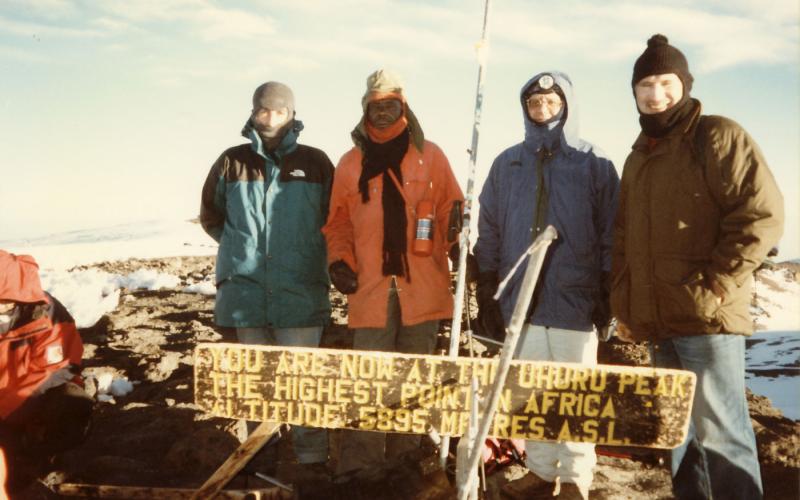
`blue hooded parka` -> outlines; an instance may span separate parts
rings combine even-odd
[[[559,234],[548,250],[527,321],[535,325],[581,331],[592,331],[592,313],[601,291],[601,272],[610,272],[613,224],[617,203],[619,177],[611,161],[593,145],[579,138],[577,104],[569,76],[559,72],[538,73],[521,88],[520,99],[525,127],[525,140],[505,150],[494,161],[479,198],[480,210],[478,225],[479,236],[474,251],[481,272],[495,271],[501,281],[533,241],[536,234],[537,206],[537,162],[539,155],[543,155],[543,182],[547,193],[543,227],[553,225]],[[551,75],[563,93],[565,104],[562,108],[560,119],[548,124],[537,125],[529,118],[525,101],[525,92],[545,74]],[[525,269],[524,264],[517,269],[500,299],[500,306],[507,325],[516,303]]]

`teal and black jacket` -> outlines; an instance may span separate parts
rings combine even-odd
[[[202,191],[200,221],[205,231],[219,243],[216,267],[217,288],[215,317],[217,325],[232,327],[261,327],[288,328],[326,325],[330,317],[329,286],[325,243],[321,228],[326,221],[334,167],[324,151],[296,143],[303,122],[295,120],[275,151],[266,153],[260,137],[248,121],[241,133],[252,142],[227,149],[212,166]]]

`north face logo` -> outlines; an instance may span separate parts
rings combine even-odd
[[[299,169],[295,169],[288,174],[292,176],[293,177],[305,177],[306,175],[304,171]]]

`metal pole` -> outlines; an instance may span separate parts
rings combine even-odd
[[[472,203],[479,134],[481,121],[486,62],[488,54],[488,28],[490,8],[490,0],[485,0],[484,15],[481,39],[477,48],[479,64],[479,69],[474,114],[474,121],[471,146],[469,151],[470,157],[463,215],[463,223],[459,243],[460,250],[456,283],[453,318],[450,336],[449,357],[454,358],[458,357],[458,347],[461,331],[461,323],[466,277],[466,265],[469,243]],[[449,436],[444,436],[442,442],[440,450],[440,464],[445,467],[449,449]]]
[[[547,249],[552,241],[558,236],[554,226],[548,226],[536,239],[527,252],[529,260],[509,326],[506,331],[507,335],[499,362],[496,376],[490,392],[487,405],[484,409],[479,429],[474,442],[470,449],[470,453],[466,471],[456,471],[457,477],[466,477],[465,483],[458,483],[458,500],[466,500],[472,490],[472,482],[478,477],[475,473],[481,454],[480,444],[485,440],[494,417],[521,331],[526,318],[533,294]]]

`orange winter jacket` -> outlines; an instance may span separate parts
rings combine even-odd
[[[401,165],[404,192],[406,199],[408,258],[410,278],[398,277],[397,284],[403,325],[413,325],[428,321],[452,317],[453,298],[451,293],[447,252],[452,242],[447,242],[449,215],[454,202],[463,200],[463,195],[445,155],[437,145],[425,140],[422,152],[411,143]],[[341,158],[335,172],[328,220],[323,230],[326,237],[329,263],[343,259],[358,275],[358,290],[348,296],[349,328],[382,328],[386,326],[388,295],[392,277],[382,275],[383,221],[382,199],[383,175],[369,179],[370,200],[364,203],[358,190],[358,182],[362,169],[362,151],[355,146]],[[412,251],[416,225],[416,206],[422,200],[431,200],[435,208],[433,251],[430,257],[417,257]]]
[[[71,369],[80,365],[83,351],[82,343],[73,320],[62,304],[42,290],[38,275],[38,266],[32,257],[25,255],[17,256],[0,250],[0,300],[17,302],[15,317],[7,329],[0,329],[0,421],[6,419],[29,398],[68,381],[80,382],[80,378]]]

